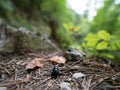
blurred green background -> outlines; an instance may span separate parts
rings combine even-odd
[[[116,61],[120,62],[120,39],[119,41],[120,35],[120,3],[115,1],[119,1],[120,0],[96,0],[95,4],[100,2],[101,1],[101,6],[97,9],[95,5],[96,15],[90,19],[89,16],[90,10],[91,2],[94,0],[87,0],[86,9],[85,9],[83,14],[81,15],[75,12],[68,4],[69,0],[0,0],[0,18],[4,19],[8,24],[15,27],[19,27],[22,26],[27,28],[31,30],[34,29],[40,31],[40,28],[44,28],[42,29],[45,30],[44,27],[50,27],[51,31],[51,36],[58,44],[61,48],[66,48],[71,47],[85,51],[88,57],[94,56],[98,56],[112,59]]]

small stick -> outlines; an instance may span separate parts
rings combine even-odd
[[[37,87],[49,80],[52,78],[50,77],[47,78],[41,82],[36,85],[33,85],[33,87]]]
[[[120,89],[120,86],[105,86],[111,89]]]
[[[28,82],[27,80],[17,80],[13,81],[8,82],[10,83],[0,84],[0,87],[8,86],[21,83]]]
[[[106,79],[110,78],[108,77],[103,78],[99,79],[99,81],[97,81],[93,83],[92,83],[91,87],[92,89],[98,85],[99,84]]]

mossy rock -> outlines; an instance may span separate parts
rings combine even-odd
[[[29,51],[44,50],[54,50],[57,48],[50,42],[47,41],[51,41],[47,38],[43,36],[45,35],[39,35],[36,33],[26,29],[26,28],[21,27],[18,29],[12,28],[14,27],[6,26],[5,24],[1,23],[0,26],[0,32],[1,30],[0,37],[0,52],[5,52],[10,53],[12,52],[24,50]]]

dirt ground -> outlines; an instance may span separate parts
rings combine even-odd
[[[35,53],[19,54],[0,54],[0,88],[6,87],[7,89],[5,90],[60,90],[59,84],[64,81],[70,83],[71,87],[72,90],[120,90],[120,65],[114,64],[108,60],[107,59],[97,58],[88,58],[90,59],[85,58],[81,61],[68,61],[64,64],[58,64],[59,69],[62,74],[56,79],[52,79],[50,78],[51,72],[55,64],[50,61],[49,62],[49,58],[57,54],[54,52],[50,53],[42,52],[33,52]],[[26,64],[36,58],[42,58],[40,57],[44,58],[45,62],[45,64],[40,68],[36,68],[28,70],[26,70]],[[78,79],[74,79],[73,80],[72,75],[77,72],[80,72],[86,75],[85,77]],[[0,90],[4,90],[2,89],[0,89]]]

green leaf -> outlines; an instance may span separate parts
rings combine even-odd
[[[103,53],[100,55],[107,58],[114,59],[115,58],[113,54],[107,53]]]
[[[120,48],[120,41],[116,41],[116,46],[119,50]]]
[[[90,33],[86,36],[85,40],[89,42],[89,41],[93,41],[91,42],[95,41],[96,42],[100,40],[100,38],[95,34]]]
[[[88,43],[87,41],[87,46],[95,47],[97,43],[97,41],[89,41]]]
[[[74,23],[70,22],[66,25],[68,25],[69,29],[73,28],[73,24]]]
[[[97,49],[99,50],[103,50],[107,48],[108,44],[108,42],[104,41],[101,42],[97,44]]]
[[[118,50],[118,49],[114,43],[111,47],[111,49],[115,51]]]
[[[116,45],[116,42],[114,41],[111,42],[111,47],[110,48],[115,51],[118,49]]]
[[[104,40],[108,40],[109,42],[110,38],[110,34],[104,30],[102,30],[98,32],[98,36],[102,39]]]
[[[82,43],[82,46],[85,48],[87,48],[87,44],[86,43]]]
[[[63,26],[67,31],[69,28],[67,24],[63,24]]]
[[[80,26],[75,26],[74,29],[74,31],[79,31],[80,30]]]
[[[63,23],[63,27],[67,30],[66,31],[70,33],[71,32],[74,30],[73,25],[73,23],[69,22],[64,24]]]
[[[120,48],[120,41],[116,40],[117,41],[112,41],[111,44],[112,50],[119,50]]]

